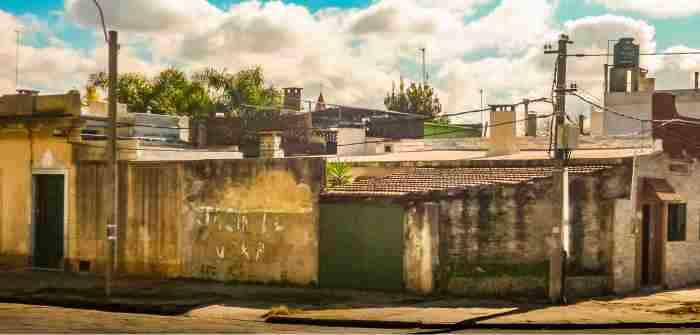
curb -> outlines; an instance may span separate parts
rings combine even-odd
[[[588,324],[547,323],[507,324],[486,324],[482,323],[463,328],[466,329],[501,330],[595,330],[618,329],[664,329],[687,328],[691,328],[695,329],[700,328],[700,322],[691,322],[677,323],[661,322],[657,323],[651,322],[631,322],[629,323],[610,323]]]
[[[266,319],[266,323],[335,327],[389,329],[419,329],[442,330],[450,331],[471,329],[480,330],[594,330],[623,329],[674,329],[679,328],[700,329],[700,322],[671,323],[667,322],[654,323],[650,322],[610,323],[586,324],[562,323],[514,323],[508,324],[490,323],[478,323],[483,320],[466,320],[455,323],[432,323],[401,321],[373,320],[341,319],[328,319],[274,316]],[[484,316],[476,319],[486,319]]]
[[[295,317],[273,316],[265,319],[265,323],[280,324],[309,325],[316,326],[336,327],[359,328],[392,329],[449,329],[457,324],[451,323],[430,323],[406,321],[371,320],[343,319],[329,319],[309,318]]]
[[[121,301],[118,297],[114,299],[102,299],[88,298],[76,296],[64,296],[58,297],[54,296],[34,295],[0,295],[0,302],[7,303],[33,305],[52,306],[65,308],[88,309],[109,312],[144,314],[168,316],[173,316],[182,314],[196,307],[211,303],[213,301],[201,301],[189,303],[177,303],[173,302],[153,303],[132,303]]]

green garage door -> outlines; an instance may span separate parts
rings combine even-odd
[[[320,227],[319,285],[324,288],[370,289],[394,291],[403,290],[403,208],[399,206],[362,204],[349,204],[321,204]]]

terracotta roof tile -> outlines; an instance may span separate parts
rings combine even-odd
[[[407,171],[397,172],[387,176],[379,177],[366,177],[358,178],[348,185],[331,187],[324,190],[324,195],[331,196],[362,196],[395,197],[413,194],[419,194],[437,191],[447,191],[462,190],[470,187],[484,185],[507,184],[513,185],[532,181],[538,179],[548,178],[552,176],[553,167],[516,167],[514,168],[417,168]],[[598,165],[568,167],[571,174],[589,174],[610,168],[612,166]]]

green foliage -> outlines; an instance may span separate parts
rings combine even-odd
[[[142,74],[136,73],[126,73],[119,75],[117,86],[117,99],[119,103],[126,104],[130,112],[151,112],[155,114],[161,114],[187,116],[195,118],[205,116],[212,112],[230,112],[229,115],[240,115],[244,112],[258,112],[259,109],[246,107],[246,105],[261,106],[281,106],[282,93],[273,86],[265,86],[262,67],[255,67],[232,74],[227,71],[210,68],[195,73],[190,77],[183,71],[173,68],[166,69],[153,78],[149,78]],[[106,73],[102,72],[91,75],[88,81],[88,85],[100,88],[106,91],[108,87],[108,77]]]
[[[527,264],[505,264],[483,263],[469,263],[453,264],[451,273],[451,277],[481,278],[496,277],[547,277],[549,272],[549,261],[544,261],[546,262]]]
[[[235,74],[231,74],[225,70],[220,70],[213,68],[208,68],[193,75],[193,79],[205,87],[218,110],[226,110],[231,111],[231,114],[240,115],[250,111],[257,112],[261,109],[248,107],[251,106],[262,106],[277,107],[281,105],[282,101],[282,95],[280,91],[273,86],[265,86],[263,71],[261,67],[255,67],[249,69],[243,70]]]
[[[433,88],[426,84],[421,84],[411,83],[406,90],[403,78],[399,84],[399,89],[397,93],[396,86],[392,82],[392,91],[388,94],[384,102],[387,109],[400,112],[419,114],[431,117],[434,117],[442,113],[442,105]]]
[[[348,163],[340,161],[335,161],[331,162],[327,162],[326,167],[327,179],[329,186],[333,187],[337,186],[341,186],[349,184],[352,180],[351,171],[351,167]]]

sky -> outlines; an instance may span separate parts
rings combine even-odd
[[[303,86],[305,98],[315,99],[322,87],[326,102],[381,109],[386,92],[402,77],[409,81],[419,81],[421,77],[421,59],[419,49],[426,47],[430,84],[435,87],[447,114],[480,108],[482,89],[486,104],[507,104],[551,95],[554,57],[543,53],[543,44],[554,43],[560,34],[567,33],[573,41],[572,52],[604,53],[610,39],[632,36],[645,52],[687,51],[700,50],[700,0],[287,0],[283,1],[227,0],[98,0],[105,11],[108,28],[119,31],[121,47],[119,58],[120,72],[141,72],[151,76],[168,67],[176,67],[190,73],[211,66],[235,71],[257,65],[262,65],[268,83],[280,87]],[[83,88],[90,73],[107,70],[107,50],[94,3],[90,0],[1,0],[0,5],[0,58],[6,60],[0,71],[0,94],[12,93],[17,86],[52,93]],[[700,71],[700,55],[680,56],[645,56],[640,62],[656,79],[659,89],[691,88],[693,72]],[[601,97],[605,57],[569,59],[569,80],[593,97]],[[590,107],[569,99],[571,114],[587,113]],[[16,29],[22,32],[18,50]],[[544,105],[534,108],[544,112],[551,107]],[[458,121],[474,121],[472,115]],[[19,84],[16,79],[17,63],[19,67]]]

